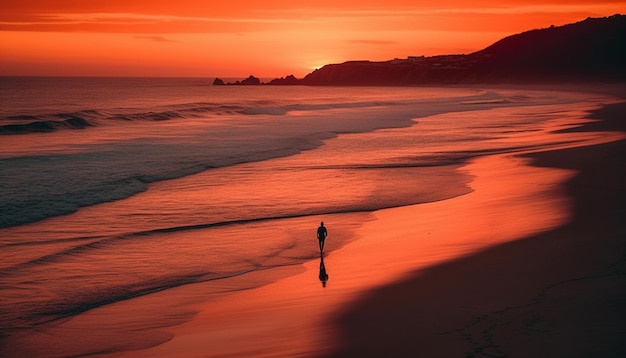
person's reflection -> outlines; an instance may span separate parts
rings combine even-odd
[[[327,274],[326,267],[325,267],[323,255],[320,255],[320,264],[319,275],[319,279],[321,282],[323,287],[326,287],[326,284],[329,278],[329,275]]]

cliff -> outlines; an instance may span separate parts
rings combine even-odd
[[[563,26],[529,31],[507,37],[480,51],[466,55],[456,55],[425,57],[413,57],[406,59],[381,62],[356,61],[327,65],[305,76],[299,83],[305,85],[381,85],[394,86],[428,84],[501,83],[573,82],[590,81],[626,81],[626,16],[616,15],[606,18],[589,18],[580,22]]]

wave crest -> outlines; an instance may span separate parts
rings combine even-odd
[[[39,114],[25,114],[9,116],[0,120],[0,122],[8,123],[0,126],[0,135],[39,133],[45,133],[65,129],[84,129],[90,127],[95,127],[103,123],[114,121],[164,121],[178,119],[231,115],[270,115],[274,116],[283,115],[295,111],[311,111],[373,107],[390,104],[391,103],[369,102],[326,103],[314,104],[283,104],[270,101],[254,101],[249,103],[231,104],[205,103],[191,103],[172,105],[148,109],[133,108],[108,111],[89,109],[67,113]]]
[[[90,121],[80,117],[74,116],[70,118],[62,120],[47,120],[31,122],[26,124],[11,124],[0,126],[0,134],[16,134],[39,133],[51,132],[60,129],[84,129],[93,125]],[[33,117],[31,116],[23,116],[26,117]]]

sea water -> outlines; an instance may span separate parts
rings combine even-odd
[[[542,121],[553,119],[558,113],[544,117],[512,116],[502,118],[483,115],[489,108],[541,106],[574,102],[576,96],[553,92],[467,88],[381,87],[211,86],[210,79],[128,78],[0,78],[0,335],[8,335],[79,314],[94,308],[183,285],[212,280],[225,280],[272,267],[295,266],[318,256],[315,230],[320,220],[326,220],[334,245],[356,239],[353,233],[368,213],[377,209],[443,200],[468,193],[470,177],[458,169],[465,161],[478,155],[524,149],[521,145],[501,139],[511,133],[537,130]],[[421,120],[442,113],[459,113],[438,121]]]

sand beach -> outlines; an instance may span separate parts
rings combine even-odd
[[[450,199],[366,212],[279,219],[273,223],[288,231],[296,231],[304,237],[322,220],[327,224],[330,233],[324,255],[299,265],[278,265],[226,280],[214,280],[175,287],[96,307],[44,328],[10,336],[2,341],[2,350],[8,356],[191,357],[623,357],[626,353],[626,230],[624,219],[626,201],[626,104],[616,97],[600,108],[566,106],[539,130],[519,132],[508,139],[520,150],[476,156],[456,168],[471,190]],[[325,288],[319,280],[322,269],[329,275]],[[311,246],[314,251],[318,244],[311,234]],[[420,119],[424,126],[432,119]]]
[[[471,194],[442,202],[383,210],[374,213],[358,232],[359,240],[326,255],[324,263],[330,276],[327,288],[302,283],[316,279],[319,268],[319,261],[308,262],[303,273],[260,288],[242,293],[222,302],[199,307],[200,313],[191,321],[173,329],[173,340],[152,349],[138,352],[147,356],[322,356],[345,357],[413,356],[436,357],[619,357],[626,354],[623,338],[626,333],[626,233],[623,221],[626,176],[624,135],[611,132],[582,146],[512,155],[498,155],[479,158],[462,168],[474,177]],[[554,133],[555,128],[547,128],[542,135],[574,135],[592,131],[624,131],[626,107],[622,102],[592,113],[591,118],[603,120],[575,129]]]
[[[388,354],[441,357],[620,357],[626,353],[623,337],[625,333],[626,271],[624,213],[625,143],[623,139],[614,142],[533,153],[520,157],[531,160],[526,163],[537,170],[548,170],[533,183],[544,188],[537,196],[525,198],[518,212],[509,199],[490,214],[501,224],[493,223],[492,228],[501,228],[503,222],[522,224],[511,232],[517,239],[480,250],[459,259],[414,272],[388,286],[374,290],[358,300],[354,307],[347,308],[334,322],[338,324],[343,345],[330,356],[376,356]],[[591,116],[602,120],[584,126],[578,130],[624,131],[624,103],[609,105]],[[551,214],[558,213],[553,222],[534,233],[523,231],[539,218],[547,219]],[[500,186],[504,181],[487,171],[474,171],[480,184],[480,177],[498,179],[496,184],[487,179],[484,193],[489,194],[489,186]],[[497,201],[502,195],[489,195],[472,206],[472,212],[483,207],[491,200]],[[523,182],[532,185],[534,177],[518,172],[517,189]],[[498,158],[490,157],[476,162],[497,164]],[[478,243],[494,236],[493,232],[478,236]],[[499,173],[501,165],[490,167]],[[554,178],[552,190],[549,178]]]

